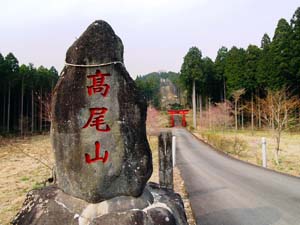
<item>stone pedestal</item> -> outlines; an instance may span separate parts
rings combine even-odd
[[[119,196],[96,204],[92,204],[64,193],[60,189],[55,186],[51,186],[41,189],[32,191],[28,193],[22,209],[11,223],[15,225],[68,225],[154,225],[187,225],[183,203],[179,195],[170,190],[160,188],[156,183],[149,183],[140,197]]]

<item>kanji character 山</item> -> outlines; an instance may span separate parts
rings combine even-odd
[[[85,155],[85,159],[86,163],[88,163],[89,164],[100,160],[101,161],[104,163],[107,161],[109,155],[108,151],[105,151],[104,153],[104,157],[102,157],[100,156],[101,148],[100,142],[96,141],[95,144],[95,158],[91,159],[90,155],[87,152]]]

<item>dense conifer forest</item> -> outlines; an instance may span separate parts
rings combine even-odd
[[[51,93],[58,79],[58,71],[53,67],[49,68],[49,69],[42,66],[35,68],[33,64],[25,65],[24,64],[20,65],[18,60],[12,52],[4,56],[0,53],[0,97],[0,130],[1,134],[7,134],[11,133],[23,135],[26,134],[31,134],[37,132],[41,132],[49,130],[51,116],[50,113],[50,109]]]

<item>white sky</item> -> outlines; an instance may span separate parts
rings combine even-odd
[[[209,56],[214,60],[218,49],[222,46],[230,47],[234,45],[245,48],[250,44],[255,44],[259,46],[262,36],[266,32],[272,37],[277,23],[280,18],[284,18],[289,21],[296,9],[300,4],[299,0],[154,0],[39,0],[0,0],[0,51],[4,56],[9,52],[13,52],[21,64],[27,64],[31,61],[36,66],[43,65],[49,67],[53,65],[60,71],[63,67],[66,51],[71,44],[79,37],[89,24],[98,19],[106,20],[113,28],[117,35],[122,39],[125,51],[124,56],[126,68],[133,78],[138,75],[160,70],[179,71],[185,55],[190,47],[197,46],[202,52],[204,56]]]

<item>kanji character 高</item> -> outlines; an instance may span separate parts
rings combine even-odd
[[[93,75],[89,75],[86,77],[92,80],[92,85],[88,86],[87,85],[88,90],[88,94],[90,97],[93,93],[97,93],[99,92],[104,97],[106,97],[110,89],[110,85],[105,83],[105,78],[108,76],[110,76],[110,74],[102,74],[100,70],[96,70],[96,73]]]

